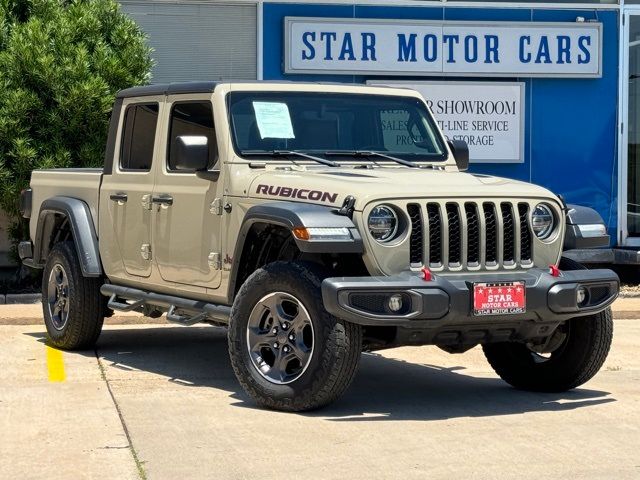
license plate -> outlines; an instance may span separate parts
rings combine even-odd
[[[474,308],[473,312],[475,316],[516,314],[526,313],[526,290],[524,282],[501,282],[499,283],[477,283],[473,285],[474,301]]]

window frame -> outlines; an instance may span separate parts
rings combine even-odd
[[[409,159],[418,163],[445,165],[451,160],[446,136],[440,130],[436,120],[428,106],[424,101],[418,97],[411,95],[394,95],[396,94],[383,95],[375,93],[363,92],[354,93],[344,92],[320,92],[309,90],[300,91],[294,90],[286,93],[297,94],[312,94],[332,96],[337,94],[346,96],[351,95],[366,97],[374,97],[381,96],[389,98],[400,98],[414,100],[424,104],[427,122],[433,130],[436,141],[442,149],[442,153],[438,158],[426,159]],[[277,90],[236,90],[227,92],[225,100],[225,106],[231,144],[234,154],[240,159],[250,162],[253,160],[244,156],[237,142],[232,112],[232,96],[243,94],[247,95],[252,94],[273,94],[284,93]],[[267,154],[260,158],[276,161],[280,161],[280,159],[275,159]],[[364,162],[358,158],[357,162]]]
[[[118,154],[118,160],[117,164],[119,172],[128,173],[132,173],[147,174],[153,170],[155,157],[155,151],[157,146],[159,121],[161,112],[161,102],[157,100],[150,101],[135,101],[124,105],[120,130],[120,142]],[[123,157],[125,137],[125,130],[127,119],[127,115],[130,109],[145,106],[155,105],[157,108],[157,115],[155,129],[153,136],[153,147],[151,150],[151,163],[148,169],[124,168],[123,165]],[[133,128],[135,129],[135,118]]]
[[[165,173],[170,174],[185,174],[196,175],[198,171],[192,170],[176,170],[170,168],[170,158],[172,139],[171,131],[174,107],[178,105],[189,104],[199,104],[208,103],[211,108],[211,117],[213,128],[213,133],[212,137],[216,147],[216,154],[214,157],[215,162],[213,164],[208,166],[207,171],[214,171],[213,168],[219,161],[220,156],[217,141],[217,134],[214,108],[214,104],[210,97],[206,99],[175,100],[177,101],[169,102],[170,106],[167,118],[167,128],[165,154],[164,165]]]

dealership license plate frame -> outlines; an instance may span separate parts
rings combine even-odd
[[[473,316],[479,316],[504,315],[514,315],[526,313],[526,285],[524,281],[514,281],[510,282],[485,282],[473,284]],[[489,302],[487,297],[494,294],[498,297],[497,301]],[[488,302],[495,305],[496,306],[487,307]],[[509,302],[509,294],[512,298]]]

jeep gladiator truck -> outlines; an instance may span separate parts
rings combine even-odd
[[[361,352],[408,345],[435,345],[456,354],[480,344],[496,373],[516,388],[538,391],[561,391],[582,385],[602,367],[612,340],[611,304],[618,294],[619,278],[610,270],[589,270],[562,258],[566,205],[548,190],[526,183],[466,172],[469,154],[464,143],[445,139],[421,95],[411,90],[362,86],[279,83],[201,83],[138,86],[118,93],[111,119],[104,168],[34,170],[29,188],[21,197],[23,215],[30,219],[30,241],[20,243],[19,253],[26,264],[43,270],[43,313],[50,344],[63,349],[89,349],[99,337],[104,317],[115,311],[138,311],[184,325],[206,322],[227,326],[230,360],[240,384],[259,405],[291,412],[326,406],[344,392],[354,377]]]

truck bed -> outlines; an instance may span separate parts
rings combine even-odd
[[[39,212],[41,204],[44,200],[56,196],[69,196],[83,200],[89,206],[96,231],[98,227],[97,223],[100,186],[103,172],[103,168],[59,168],[57,169],[46,169],[33,171],[30,184],[32,191],[32,212]],[[38,219],[38,215],[32,215],[30,227],[31,232],[35,232]]]

